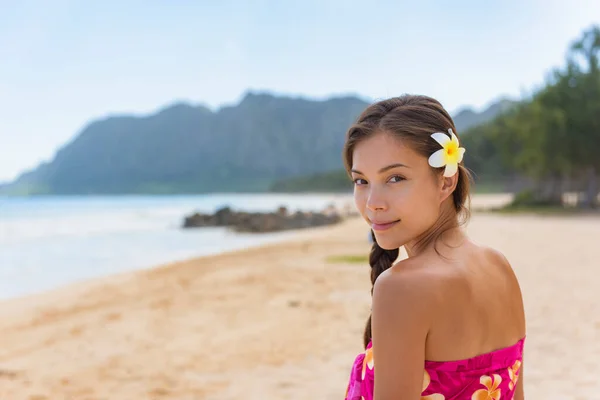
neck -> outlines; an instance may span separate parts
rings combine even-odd
[[[431,251],[435,251],[434,247],[438,238],[445,244],[445,247],[455,247],[454,245],[462,242],[466,236],[464,232],[460,228],[455,214],[447,214],[439,219],[441,223],[435,225],[418,237],[404,245],[406,251],[409,258]]]

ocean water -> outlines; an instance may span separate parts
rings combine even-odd
[[[212,212],[225,205],[237,210],[254,211],[272,211],[282,205],[291,210],[319,210],[332,203],[345,204],[348,196],[341,195],[221,194],[190,196],[103,196],[69,197],[50,196],[46,197],[0,197],[0,300],[48,290],[79,281],[142,268],[147,268],[168,262],[280,241],[289,238],[294,232],[285,232],[262,234],[236,234],[224,228],[181,229],[184,216],[195,211]]]

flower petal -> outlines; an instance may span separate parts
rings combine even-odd
[[[431,135],[431,137],[435,140],[443,147],[448,143],[452,142],[451,141],[450,137],[446,134],[441,132],[436,132]]]
[[[487,390],[491,389],[492,383],[492,379],[490,376],[484,375],[480,377],[480,383],[489,389]]]
[[[444,149],[440,149],[434,153],[430,156],[428,161],[430,166],[437,168],[443,167],[446,163],[447,162],[446,153]]]
[[[451,141],[455,143],[457,147],[459,146],[459,142],[458,138],[450,128],[449,130],[450,135],[451,133]]]
[[[494,390],[497,389],[502,381],[502,377],[498,374],[494,374],[493,376],[494,380],[492,389]]]
[[[465,150],[466,152],[465,148],[460,148],[458,149],[459,155],[458,153],[458,158],[457,162],[459,163],[462,162],[464,156]]]
[[[488,390],[483,389],[479,389],[473,393],[471,399],[474,400],[489,400],[489,394]]]
[[[516,361],[515,362],[512,367],[512,370],[516,373],[518,372],[520,368],[522,363],[520,363],[522,362],[518,360]]]
[[[458,169],[458,164],[456,163],[450,163],[448,164],[447,164],[444,172],[444,176],[447,177],[451,177],[455,175],[457,173]]]
[[[367,366],[371,369],[373,369],[374,362],[373,355],[373,351],[372,347],[366,351],[365,358]]]
[[[494,391],[489,393],[489,397],[494,400],[500,400],[501,396],[501,389],[498,389]]]

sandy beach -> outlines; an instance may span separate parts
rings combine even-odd
[[[68,286],[47,293],[0,302],[0,400],[123,399],[246,399],[343,399],[351,363],[361,348],[362,329],[369,311],[370,297],[369,266],[359,258],[367,255],[370,247],[364,222],[354,217],[337,226],[301,231],[289,242],[211,256]],[[600,235],[599,216],[545,216],[474,213],[467,229],[475,240],[497,247],[510,259],[520,280],[525,298],[528,326],[525,361],[525,387],[527,399],[600,399],[600,259],[597,254]]]

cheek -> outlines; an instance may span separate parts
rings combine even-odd
[[[364,212],[366,208],[367,199],[367,195],[365,190],[361,190],[356,188],[354,190],[354,199],[355,205],[357,209],[360,213],[364,215]]]
[[[421,222],[428,223],[430,219],[436,216],[439,212],[439,205],[436,194],[429,185],[425,185],[415,183],[410,189],[405,191],[402,196],[398,196],[395,205],[403,212],[404,216],[416,222]]]

